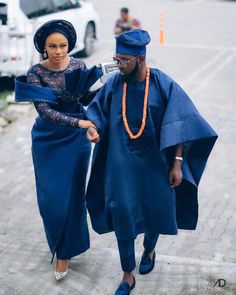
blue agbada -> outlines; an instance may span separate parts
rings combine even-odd
[[[87,191],[87,206],[91,217],[93,229],[100,234],[114,231],[118,239],[132,240],[140,233],[148,232],[175,235],[179,229],[195,230],[198,219],[198,186],[209,155],[217,138],[217,134],[199,113],[188,96],[178,84],[158,69],[151,69],[148,102],[147,122],[144,132],[140,138],[135,140],[130,139],[124,127],[122,116],[122,100],[123,82],[118,74],[109,79],[88,108],[87,117],[95,123],[99,131],[101,140],[96,146],[94,151],[91,175]],[[128,82],[127,99],[127,117],[132,132],[136,134],[141,127],[145,82]],[[169,172],[174,156],[175,146],[182,143],[184,147],[184,161],[182,165],[183,177],[183,182],[177,189],[171,189],[169,182]]]
[[[32,152],[36,182],[37,195],[40,213],[42,217],[49,246],[53,256],[56,252],[59,259],[68,259],[85,251],[89,248],[89,236],[86,216],[85,197],[86,176],[89,162],[91,147],[85,135],[86,131],[85,129],[71,127],[59,125],[53,122],[45,120],[38,116],[32,129]],[[54,106],[59,111],[76,118],[85,119],[85,110],[80,102],[76,100],[66,103],[60,103],[57,91],[49,87],[42,87],[38,85],[30,84],[26,83],[26,76],[16,77],[15,96],[16,101],[21,102],[27,101],[36,102],[46,102]],[[101,75],[101,72],[94,68],[91,70],[85,70],[79,69],[65,74],[66,85],[67,89],[74,89],[73,94],[77,96],[87,92],[89,88]],[[89,77],[89,81],[84,78]],[[84,77],[83,78],[82,82],[80,76]]]

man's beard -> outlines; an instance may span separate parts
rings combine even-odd
[[[120,71],[120,76],[123,81],[128,82],[133,81],[137,75],[139,70],[139,65],[137,61],[136,64],[133,70],[128,74],[124,74],[121,72]]]

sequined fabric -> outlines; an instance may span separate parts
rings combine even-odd
[[[44,87],[50,87],[55,89],[58,93],[59,106],[53,106],[47,103],[34,103],[36,109],[40,117],[47,120],[57,123],[64,126],[79,127],[79,121],[83,115],[83,109],[82,105],[78,102],[76,98],[70,95],[65,89],[65,72],[74,70],[79,68],[86,69],[86,66],[84,62],[78,59],[71,57],[70,62],[65,70],[61,71],[54,71],[50,70],[40,63],[35,65],[30,68],[27,74],[27,82],[30,83],[40,85]],[[71,112],[71,105],[74,110],[73,115]],[[70,109],[70,111],[67,110]]]

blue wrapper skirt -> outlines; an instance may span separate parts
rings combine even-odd
[[[86,130],[65,126],[57,125],[56,123],[44,120],[38,116],[32,130],[32,152],[36,183],[37,197],[40,213],[42,217],[47,239],[52,255],[52,261],[55,253],[59,259],[68,259],[85,251],[89,248],[89,236],[87,222],[87,215],[85,203],[85,194],[86,178],[91,150],[91,146],[87,139],[85,134]]]

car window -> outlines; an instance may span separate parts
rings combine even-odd
[[[69,9],[77,8],[81,6],[80,1],[78,0],[50,0],[52,1],[44,0],[36,0],[32,1],[24,0],[20,0],[20,6],[25,15],[29,18],[34,18],[50,14]]]
[[[57,10],[64,10],[74,8],[80,7],[80,4],[78,0],[52,0],[52,2],[54,6]]]

